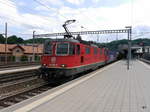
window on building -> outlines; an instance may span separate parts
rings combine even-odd
[[[88,47],[86,47],[86,54],[90,54],[90,48]]]
[[[97,48],[94,48],[94,54],[97,54]]]
[[[58,43],[57,45],[57,49],[56,54],[59,55],[64,55],[68,54],[68,47],[69,47],[68,43]]]
[[[21,51],[18,49],[15,51],[18,53]]]

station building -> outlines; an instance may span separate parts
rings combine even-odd
[[[131,52],[133,57],[140,58],[144,56],[142,55],[149,54],[150,56],[150,46],[144,46],[136,45],[132,45],[131,48]],[[123,51],[126,56],[124,57],[127,57],[128,51],[128,45],[126,44],[122,44],[124,45],[120,45],[117,47],[121,50],[119,51]]]
[[[10,62],[18,62],[25,61],[29,62],[33,61],[33,51],[35,54],[35,61],[40,61],[41,59],[41,57],[43,53],[43,46],[42,44],[34,45],[34,49],[32,45],[23,45],[11,44],[7,44],[7,48],[5,44],[0,44],[0,62],[4,62],[5,60],[6,55],[7,57],[7,61]]]

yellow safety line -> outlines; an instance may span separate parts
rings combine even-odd
[[[142,64],[146,67],[150,69],[150,65],[147,64],[143,62],[138,60],[138,62]]]

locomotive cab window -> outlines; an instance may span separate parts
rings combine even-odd
[[[52,43],[46,43],[44,47],[45,49],[44,50],[44,54],[52,54],[52,50],[53,46],[52,48]]]
[[[58,43],[57,46],[56,54],[59,55],[67,55],[68,53],[68,49],[69,47],[68,43]]]
[[[69,53],[70,55],[74,55],[75,53],[75,45],[71,43],[70,44],[69,49]]]

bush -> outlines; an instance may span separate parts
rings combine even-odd
[[[26,56],[22,56],[21,59],[21,61],[26,62],[24,61],[28,61],[28,57]]]
[[[7,60],[11,62],[15,62],[16,58],[15,56],[9,56]]]
[[[36,62],[40,61],[40,56],[35,56],[35,61],[38,61]]]

